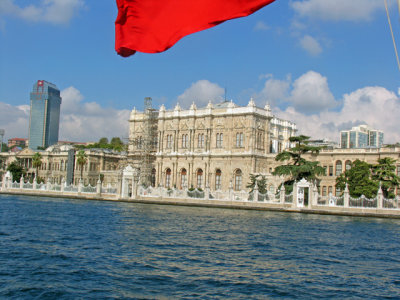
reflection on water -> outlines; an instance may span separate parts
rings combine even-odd
[[[400,248],[400,220],[358,218],[221,209],[118,203],[0,195],[0,298],[108,298],[238,298],[293,297],[308,298],[331,297],[361,297],[365,298],[400,297]]]

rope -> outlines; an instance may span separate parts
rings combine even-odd
[[[397,49],[395,39],[393,32],[392,26],[390,18],[389,13],[387,2],[387,0],[384,0],[386,12],[391,33],[393,43],[396,57],[397,63],[399,69],[400,71],[400,63]],[[400,11],[400,0],[398,0],[399,8],[399,13]]]

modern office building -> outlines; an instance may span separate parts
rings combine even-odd
[[[39,147],[45,148],[58,142],[59,126],[61,98],[59,89],[53,84],[43,80],[39,80],[33,85],[33,90],[30,94],[30,112],[29,135],[29,148],[35,150]]]
[[[350,130],[341,131],[340,136],[340,142],[341,148],[380,148],[383,144],[384,135],[383,131],[373,129],[366,125],[359,125],[361,126],[354,127]]]

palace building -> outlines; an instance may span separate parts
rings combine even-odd
[[[295,123],[277,118],[271,112],[269,105],[264,108],[257,108],[252,98],[246,107],[238,106],[231,101],[217,104],[209,103],[205,108],[199,108],[193,103],[189,110],[182,110],[178,103],[173,110],[166,110],[163,104],[159,110],[147,110],[143,112],[132,110],[129,122],[130,142],[128,156],[132,164],[139,169],[148,168],[147,164],[150,164],[151,181],[152,185],[170,188],[199,188],[203,189],[207,186],[214,190],[228,190],[231,186],[235,191],[245,190],[251,174],[270,169],[268,163],[273,161],[276,153],[290,147],[289,137],[296,135],[297,129]]]

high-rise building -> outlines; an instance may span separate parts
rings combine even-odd
[[[30,94],[30,112],[29,135],[29,148],[36,150],[39,146],[45,148],[58,142],[60,112],[61,98],[59,89],[53,84],[43,80],[39,80],[33,85],[33,90]]]
[[[341,148],[378,148],[383,145],[383,141],[384,135],[383,131],[377,130],[371,128],[366,125],[359,125],[361,126],[354,127],[350,130],[341,131],[340,142]]]

